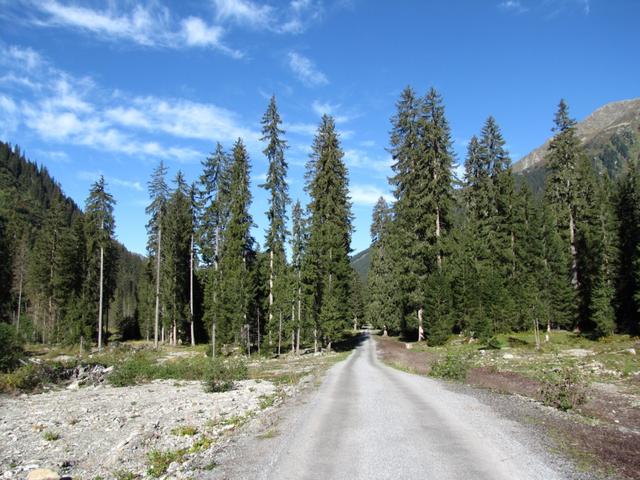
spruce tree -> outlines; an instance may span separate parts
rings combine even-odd
[[[113,295],[115,284],[115,250],[113,240],[115,225],[115,220],[113,215],[114,199],[106,190],[106,185],[103,175],[91,187],[85,206],[85,231],[87,246],[87,258],[92,266],[95,258],[99,256],[98,341],[98,349],[102,349],[103,321],[104,309]]]
[[[371,230],[370,228],[372,243],[370,248],[371,263],[367,279],[368,300],[365,313],[367,321],[375,327],[383,330],[383,334],[387,335],[389,331],[396,333],[400,330],[400,321],[397,300],[397,290],[394,275],[393,263],[391,257],[391,241],[392,211],[384,198],[380,197],[373,209]]]
[[[414,311],[419,341],[424,338],[423,318],[424,314],[425,286],[429,274],[442,271],[443,237],[449,228],[453,193],[451,168],[453,160],[449,128],[444,113],[441,97],[432,88],[424,99],[417,99],[412,89],[408,87],[403,92],[397,106],[399,112],[392,118],[391,151],[394,162],[392,166],[395,174],[390,180],[395,189],[396,202],[394,208],[396,226],[394,245],[397,253],[399,286],[406,296],[400,301],[406,315]]]
[[[303,280],[302,276],[303,262],[307,246],[308,239],[307,224],[302,207],[299,200],[297,200],[292,210],[292,221],[291,250],[292,256],[291,265],[293,276],[293,283],[294,297],[296,312],[296,352],[299,353],[300,347],[300,339],[304,325],[302,314],[302,309],[304,301],[303,292]]]
[[[579,288],[578,265],[576,216],[578,203],[576,196],[576,171],[579,158],[582,152],[575,128],[576,122],[569,116],[568,107],[564,100],[561,100],[554,118],[555,126],[553,130],[555,135],[550,144],[546,159],[549,172],[545,187],[545,195],[548,202],[557,213],[557,220],[561,229],[570,254],[571,266],[571,278],[572,284],[576,290]]]
[[[277,109],[275,97],[272,97],[267,110],[262,119],[262,141],[268,143],[263,151],[269,163],[266,182],[259,186],[269,192],[269,208],[266,213],[269,224],[265,240],[265,247],[269,257],[269,297],[268,326],[273,329],[274,324],[274,311],[285,309],[285,303],[280,299],[274,297],[284,297],[287,287],[285,245],[287,233],[286,224],[287,220],[286,209],[290,202],[286,180],[288,166],[285,160],[284,153],[287,146],[286,142],[283,138],[284,132],[281,128],[281,119]]]
[[[231,172],[231,158],[224,150],[221,144],[217,143],[215,151],[203,163],[203,172],[199,180],[198,205],[199,210],[198,229],[198,244],[206,271],[204,299],[204,321],[208,326],[210,333],[212,348],[212,355],[215,356],[216,348],[216,336],[217,322],[222,314],[219,293],[221,283],[220,274],[220,258],[223,238],[229,219],[229,207]]]
[[[193,219],[189,189],[182,172],[178,170],[174,182],[175,187],[168,200],[164,221],[164,231],[161,275],[163,279],[163,303],[165,307],[165,331],[170,332],[170,343],[176,345],[178,340],[178,334],[187,333],[185,328],[189,318],[189,302],[191,239],[193,231]]]
[[[623,268],[619,268],[616,283],[617,324],[621,330],[634,334],[640,333],[640,323],[639,319],[640,303],[636,294],[640,291],[640,259],[639,255],[640,243],[640,171],[637,160],[629,162],[628,170],[619,182],[616,195],[615,207],[618,220],[619,252],[618,264]]]
[[[313,305],[314,337],[317,341],[319,333],[329,349],[332,342],[348,323],[348,305],[351,268],[349,258],[352,225],[351,204],[348,194],[348,174],[333,117],[324,114],[313,143],[311,157],[307,165],[306,177],[307,181],[306,190],[310,197],[309,211],[310,219],[308,252],[306,258],[308,264],[305,269],[307,277],[306,282]]]
[[[221,254],[220,265],[221,327],[220,336],[223,342],[232,343],[239,343],[241,333],[248,321],[252,306],[253,286],[251,282],[250,270],[253,266],[255,254],[250,230],[253,222],[249,212],[251,201],[251,195],[249,187],[250,170],[248,154],[242,140],[238,139],[233,148],[230,174],[229,219],[224,236]]]
[[[167,203],[169,196],[169,190],[166,180],[167,168],[161,160],[158,166],[154,171],[148,185],[148,191],[151,202],[147,207],[145,211],[150,217],[149,221],[146,225],[148,238],[147,243],[147,250],[150,258],[155,258],[155,293],[154,328],[154,347],[158,348],[160,312],[161,308],[160,302],[161,300],[161,270],[162,248],[162,235],[164,218],[166,211]]]

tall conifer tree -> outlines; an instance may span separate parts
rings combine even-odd
[[[269,314],[268,323],[270,329],[274,327],[274,312],[276,308],[281,311],[286,307],[282,301],[287,287],[286,268],[285,243],[287,234],[286,223],[287,219],[286,210],[287,206],[290,202],[286,179],[288,167],[284,155],[287,144],[283,138],[284,132],[281,128],[282,121],[278,112],[274,95],[270,101],[269,105],[262,119],[262,136],[261,140],[267,144],[263,152],[269,163],[266,182],[259,186],[269,192],[269,208],[266,213],[269,225],[266,235],[266,250],[269,256]]]

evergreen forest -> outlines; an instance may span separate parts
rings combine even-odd
[[[265,182],[260,186],[268,200],[264,238],[254,238],[250,181],[252,160],[241,137],[232,145],[215,144],[212,153],[202,161],[201,175],[192,183],[160,161],[147,181],[147,257],[131,253],[115,239],[114,198],[102,176],[91,186],[82,209],[69,199],[43,166],[28,160],[18,147],[0,143],[0,318],[32,343],[105,346],[108,342],[143,339],[158,345],[209,343],[212,356],[231,351],[281,353],[330,349],[348,331],[366,323],[387,333],[437,346],[456,333],[488,342],[498,334],[512,331],[566,329],[597,338],[617,332],[640,334],[640,159],[634,159],[613,179],[583,151],[567,104],[561,100],[550,120],[554,135],[547,153],[543,194],[533,194],[526,177],[514,174],[499,123],[490,116],[469,142],[465,159],[455,158],[444,101],[432,88],[423,97],[408,86],[401,94],[391,121],[388,148],[393,160],[390,183],[394,202],[378,199],[371,223],[371,264],[365,282],[351,266],[352,217],[348,171],[335,120],[327,114],[320,120],[306,167],[307,205],[289,196],[286,132],[274,96],[261,119],[263,154],[269,164]],[[464,165],[464,176],[458,179],[454,170],[459,161]]]

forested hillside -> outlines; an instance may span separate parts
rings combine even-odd
[[[433,90],[421,98],[409,87],[401,95],[392,124],[390,144],[394,162],[391,183],[396,201],[391,207],[381,198],[373,211],[371,267],[368,277],[368,320],[383,329],[439,344],[458,331],[487,341],[500,332],[557,328],[577,329],[598,338],[617,331],[637,333],[639,329],[640,202],[639,158],[633,157],[619,167],[617,180],[611,180],[607,169],[596,169],[582,144],[575,121],[570,117],[567,105],[562,100],[554,117],[554,136],[545,152],[544,193],[537,199],[525,182],[517,186],[500,128],[493,117],[488,118],[477,136],[469,142],[462,189],[454,194],[452,179],[452,154],[450,132],[441,98]]]
[[[610,103],[599,108],[582,121],[576,124],[576,135],[587,156],[597,172],[606,172],[609,177],[615,179],[627,172],[629,162],[637,159],[640,154],[640,99],[633,99]],[[548,172],[547,161],[551,138],[541,146],[531,152],[514,164],[513,171],[523,177],[535,193],[542,193],[544,186],[544,180]]]
[[[97,335],[97,315],[99,289],[95,259],[92,254],[95,249],[96,238],[87,217],[73,201],[64,194],[61,188],[49,174],[46,168],[26,159],[19,149],[6,143],[0,143],[0,293],[0,317],[13,323],[30,341],[76,343],[82,335],[88,340]],[[135,336],[139,334],[136,329],[127,326],[136,322],[139,311],[138,296],[138,284],[143,271],[144,259],[129,252],[119,243],[110,241],[103,296],[109,301],[104,302],[105,330]]]
[[[333,117],[322,116],[307,167],[307,191],[311,200],[305,210],[298,200],[292,208],[288,192],[285,134],[274,97],[262,119],[263,152],[270,165],[263,188],[270,199],[264,251],[260,251],[252,234],[253,220],[249,212],[252,199],[250,187],[251,160],[241,137],[227,151],[219,142],[211,155],[202,161],[202,175],[190,185],[179,170],[168,181],[168,168],[161,161],[149,180],[147,260],[128,252],[114,240],[113,198],[103,177],[89,191],[84,212],[65,196],[46,170],[25,159],[18,149],[3,143],[0,156],[2,172],[1,249],[2,283],[11,287],[3,290],[1,318],[12,323],[28,340],[55,343],[97,342],[99,349],[110,336],[126,339],[143,337],[157,344],[211,342],[213,354],[232,346],[248,350],[299,351],[302,345],[312,346],[315,351],[342,338],[343,332],[363,316],[361,284],[349,262],[352,224],[347,171]],[[290,262],[285,253],[289,242],[292,254]]]

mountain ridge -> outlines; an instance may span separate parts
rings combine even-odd
[[[581,121],[576,124],[576,132],[587,153],[595,162],[608,171],[611,176],[616,176],[631,158],[636,154],[640,154],[640,98],[635,98],[611,102],[599,107]],[[532,151],[513,164],[513,172],[522,174],[545,167],[545,157],[552,137],[549,137],[543,144]]]

